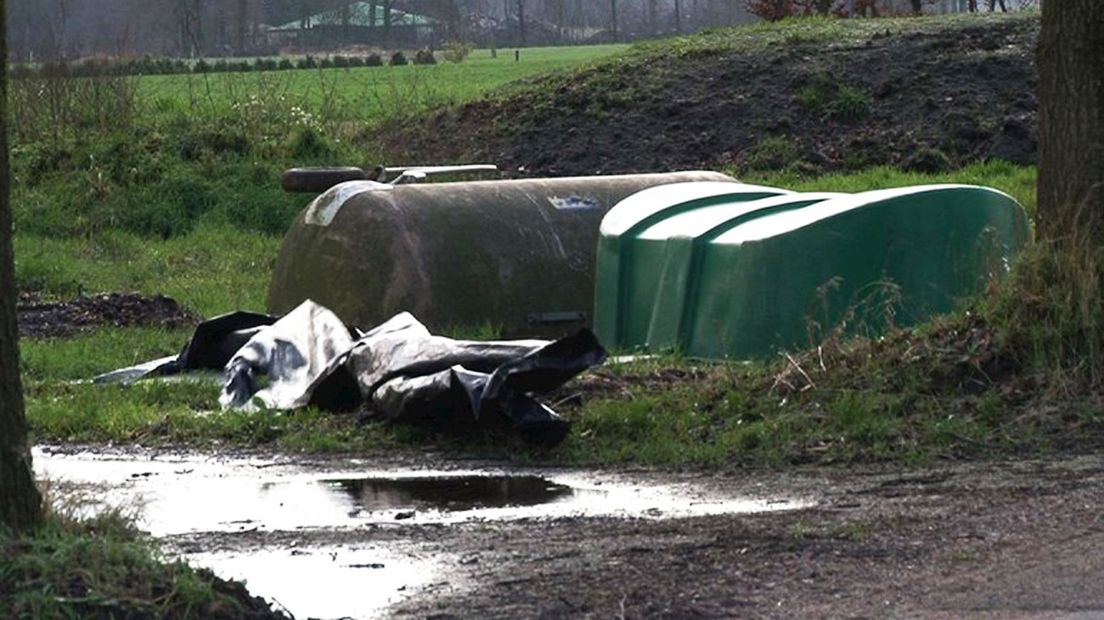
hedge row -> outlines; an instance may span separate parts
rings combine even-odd
[[[15,79],[34,78],[119,76],[146,75],[168,75],[194,73],[200,74],[213,73],[310,69],[353,68],[382,66],[386,64],[397,66],[411,64],[436,64],[436,58],[429,49],[416,51],[411,61],[402,51],[394,52],[387,60],[375,53],[364,56],[351,56],[337,55],[317,58],[311,55],[296,59],[288,58],[258,58],[253,61],[241,60],[218,60],[210,61],[203,59],[194,62],[181,59],[144,57],[140,59],[122,60],[90,59],[78,62],[57,61],[38,64],[14,64],[11,69],[11,77]]]

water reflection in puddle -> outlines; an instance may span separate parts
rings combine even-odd
[[[497,507],[538,505],[572,497],[573,488],[533,475],[477,475],[469,476],[403,478],[367,478],[322,481],[330,488],[347,494],[361,510],[372,512],[389,509],[427,509],[458,511]]]
[[[251,593],[265,598],[277,608],[285,609],[297,618],[369,618],[378,616],[388,607],[427,585],[437,572],[437,565],[431,560],[382,548],[352,548],[343,546],[280,550],[257,549],[242,553],[201,553],[184,556],[190,565],[208,567],[222,578],[245,581]]]
[[[730,498],[680,485],[652,484],[599,473],[494,469],[461,471],[381,470],[350,458],[343,470],[270,460],[230,459],[199,455],[142,457],[130,455],[62,454],[36,449],[33,461],[39,477],[53,481],[57,490],[84,495],[89,513],[108,507],[139,507],[138,526],[159,538],[187,537],[202,541],[206,534],[232,534],[237,546],[230,551],[189,553],[184,557],[194,565],[207,567],[223,577],[245,580],[253,594],[274,600],[298,617],[371,617],[382,613],[388,605],[425,587],[445,572],[439,569],[445,559],[420,552],[415,535],[381,546],[355,546],[369,541],[357,532],[384,527],[398,531],[415,526],[572,517],[667,518],[789,510],[809,505],[801,500]],[[264,532],[307,532],[324,530],[345,532],[352,544],[304,549],[260,547]]]
[[[639,484],[597,474],[554,472],[542,476],[530,471],[404,471],[319,472],[291,464],[196,457],[142,459],[41,453],[34,456],[38,476],[94,490],[95,500],[88,510],[111,506],[141,506],[139,526],[157,537],[198,532],[231,532],[247,530],[296,530],[310,528],[354,528],[369,525],[450,524],[479,521],[577,517],[666,518],[785,510],[803,507],[803,502],[786,499],[757,499],[717,497],[682,486]]]

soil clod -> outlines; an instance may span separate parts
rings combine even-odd
[[[201,319],[193,313],[182,307],[173,299],[162,295],[148,296],[132,293],[110,293],[80,297],[66,301],[48,301],[35,294],[21,293],[17,305],[17,314],[20,336],[24,338],[62,338],[71,337],[98,327],[147,327],[178,328],[192,326]]]

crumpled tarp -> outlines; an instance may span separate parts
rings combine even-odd
[[[529,443],[549,447],[560,444],[569,430],[569,423],[534,397],[552,391],[590,367],[603,363],[607,354],[589,329],[558,340],[466,341],[434,336],[409,313],[402,313],[365,333],[345,325],[333,312],[309,300],[282,318],[244,312],[224,315],[200,324],[181,354],[95,377],[95,382],[125,382],[201,369],[222,369],[225,377],[219,400],[223,408],[288,410],[308,406],[334,411],[366,409],[387,420],[457,431],[481,428],[511,428]],[[260,376],[268,376],[267,386],[258,387]]]

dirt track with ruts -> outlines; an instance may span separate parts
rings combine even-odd
[[[708,517],[667,521],[570,520],[499,525],[467,525],[455,531],[425,532],[443,548],[471,550],[464,564],[455,567],[457,578],[475,584],[454,594],[414,597],[394,610],[397,617],[592,618],[819,618],[1087,618],[1104,616],[1104,459],[1096,458],[951,466],[907,472],[836,470],[745,477],[701,476],[700,484],[807,493],[819,498],[815,508],[792,512]]]

